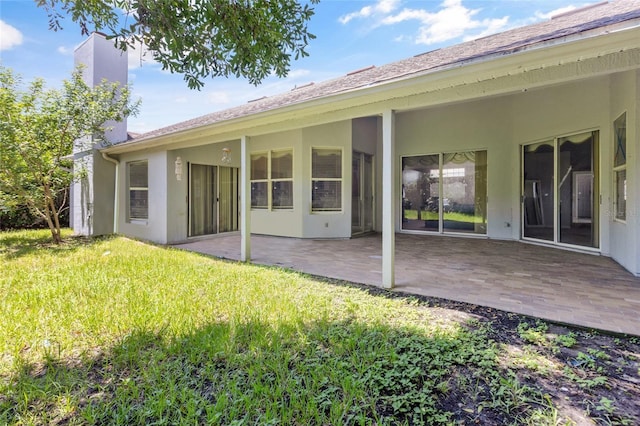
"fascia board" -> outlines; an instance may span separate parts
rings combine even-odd
[[[543,46],[530,48],[517,53],[488,56],[471,61],[461,62],[436,70],[429,70],[398,78],[394,80],[382,81],[336,94],[275,109],[151,138],[107,147],[104,151],[110,154],[117,154],[162,146],[182,142],[193,139],[219,135],[238,135],[255,136],[251,129],[260,129],[286,121],[294,120],[338,110],[343,110],[405,97],[428,92],[481,83],[485,81],[521,74],[534,70],[580,62],[589,59],[640,48],[640,27],[634,27],[591,38],[581,38],[559,44],[547,44]]]

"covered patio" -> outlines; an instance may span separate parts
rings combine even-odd
[[[640,335],[640,278],[635,277],[609,258],[519,242],[485,239],[397,234],[395,242],[395,291],[467,302],[554,321],[621,333]],[[251,236],[251,257],[253,263],[279,266],[311,274],[376,286],[382,286],[382,240],[378,233],[342,240],[299,239],[256,235]],[[240,260],[241,238],[239,234],[226,234],[178,245],[175,247],[232,260]]]

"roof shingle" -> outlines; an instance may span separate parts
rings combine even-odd
[[[338,94],[431,72],[497,55],[508,55],[556,40],[591,32],[602,33],[606,27],[632,20],[640,19],[640,0],[618,0],[593,5],[554,17],[546,21],[523,27],[513,29],[490,36],[417,55],[413,57],[377,67],[369,67],[332,80],[298,87],[294,90],[277,95],[263,98],[232,108],[216,112],[162,128],[140,135],[130,142],[135,142],[248,116]]]

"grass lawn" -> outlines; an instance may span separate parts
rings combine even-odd
[[[471,214],[467,214],[456,212],[445,212],[443,219],[445,220],[461,222],[468,223],[483,223],[483,220],[481,216],[476,216]],[[437,212],[427,211],[421,211],[421,220],[438,220],[439,216]],[[404,218],[410,220],[417,220],[418,217],[417,210],[406,209],[404,212]]]
[[[88,240],[68,237],[60,248],[49,244],[47,231],[0,233],[0,424],[186,424],[243,425],[530,424],[541,425],[574,424],[592,420],[606,424],[634,424],[640,416],[610,389],[618,385],[608,374],[607,353],[576,351],[573,359],[585,361],[568,367],[558,355],[581,339],[595,342],[593,334],[576,331],[551,332],[547,324],[504,314],[510,328],[499,328],[490,318],[435,306],[425,300],[318,279],[279,269],[224,261],[119,237]],[[632,354],[623,359],[637,375],[638,342],[618,337],[620,347]],[[637,402],[633,381],[630,388],[619,390]]]

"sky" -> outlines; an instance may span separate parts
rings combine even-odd
[[[554,15],[587,5],[594,1],[528,0],[424,0],[420,1],[398,0],[321,0],[309,24],[309,31],[317,36],[307,49],[310,56],[292,63],[290,74],[286,78],[268,77],[257,87],[242,79],[224,78],[206,79],[203,90],[190,90],[180,74],[171,74],[152,61],[140,61],[140,52],[129,52],[129,82],[133,87],[134,98],[142,101],[138,117],[129,117],[128,126],[130,132],[142,133],[245,103],[250,100],[288,91],[297,86],[330,79],[373,65],[378,66],[425,52],[547,19]],[[37,7],[34,0],[0,0],[0,65],[10,68],[27,83],[38,77],[45,79],[48,88],[60,87],[62,81],[69,78],[73,69],[73,50],[85,40],[78,26],[69,19],[63,20],[63,29],[56,32],[49,29],[47,11]]]

